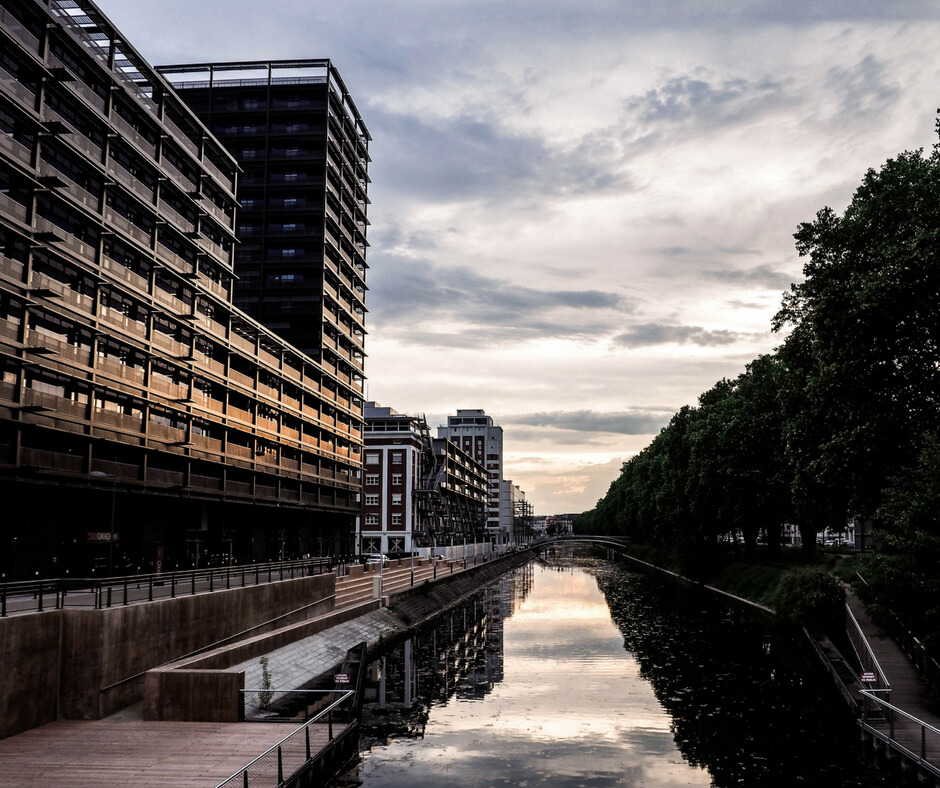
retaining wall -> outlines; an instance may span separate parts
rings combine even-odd
[[[336,578],[333,573],[100,610],[68,609],[0,618],[0,739],[58,719],[99,719],[143,699],[144,672],[237,635],[247,637],[319,616],[333,608]]]

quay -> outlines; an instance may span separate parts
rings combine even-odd
[[[494,558],[447,561],[404,560],[378,565],[341,567],[332,573],[272,582],[269,588],[250,586],[91,610],[59,609],[0,618],[0,656],[10,656],[9,669],[0,679],[4,702],[3,724],[28,723],[21,706],[47,699],[41,685],[22,686],[17,680],[43,671],[29,660],[37,655],[35,639],[24,635],[27,630],[43,630],[39,623],[59,619],[53,629],[67,631],[75,627],[90,639],[104,636],[106,643],[88,654],[89,665],[73,667],[84,679],[98,679],[93,691],[76,692],[67,676],[60,683],[52,719],[0,739],[0,787],[7,788],[39,784],[53,788],[90,784],[103,788],[143,784],[157,788],[211,788],[225,784],[273,787],[286,783],[343,734],[350,723],[301,718],[291,722],[247,722],[253,691],[263,686],[261,655],[273,682],[272,701],[339,667],[347,651],[360,641],[371,645],[405,632],[528,559],[527,553]],[[266,620],[247,628],[245,616],[234,616],[228,626],[237,637],[220,637],[219,629],[202,631],[203,648],[194,648],[183,630],[193,629],[194,617],[224,615],[247,606]],[[115,627],[128,624],[138,642],[121,646],[141,651],[152,664],[142,671],[131,666],[135,661],[108,652],[120,642]],[[177,659],[166,660],[164,649],[148,647],[148,640],[162,639],[159,631],[146,634],[146,626],[164,627],[168,621],[181,628],[175,632]],[[57,651],[63,674],[68,673],[74,644],[62,636]],[[308,594],[318,594],[297,614],[297,592]],[[241,770],[270,748],[271,756],[242,775]],[[63,708],[86,715],[86,719],[67,719],[56,711]],[[113,662],[121,666],[128,680],[114,682]],[[189,608],[187,616],[166,616],[166,608]],[[101,618],[105,626],[89,626],[88,617]],[[277,588],[293,586],[294,594],[278,593]],[[133,702],[112,709],[127,697]],[[16,642],[21,652],[13,659]],[[86,702],[95,693],[97,703]]]

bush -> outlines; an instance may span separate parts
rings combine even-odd
[[[841,582],[831,575],[812,568],[802,568],[789,571],[782,576],[773,599],[773,605],[778,614],[789,618],[795,622],[810,629],[833,632],[844,626],[845,590]]]

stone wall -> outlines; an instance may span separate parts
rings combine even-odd
[[[7,617],[0,621],[0,739],[57,719],[99,719],[142,699],[144,672],[233,637],[247,638],[321,615],[333,608],[336,575],[328,574],[100,610],[63,610]]]
[[[51,611],[43,614],[0,618],[0,738],[18,733],[56,719],[59,683],[60,630],[62,619],[60,611]]]

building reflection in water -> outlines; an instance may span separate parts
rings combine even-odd
[[[516,611],[532,588],[535,570],[529,563],[465,601],[446,611],[405,639],[392,645],[368,667],[360,748],[364,751],[387,744],[395,738],[422,738],[431,707],[454,698],[463,701],[483,700],[503,678],[503,623]]]

